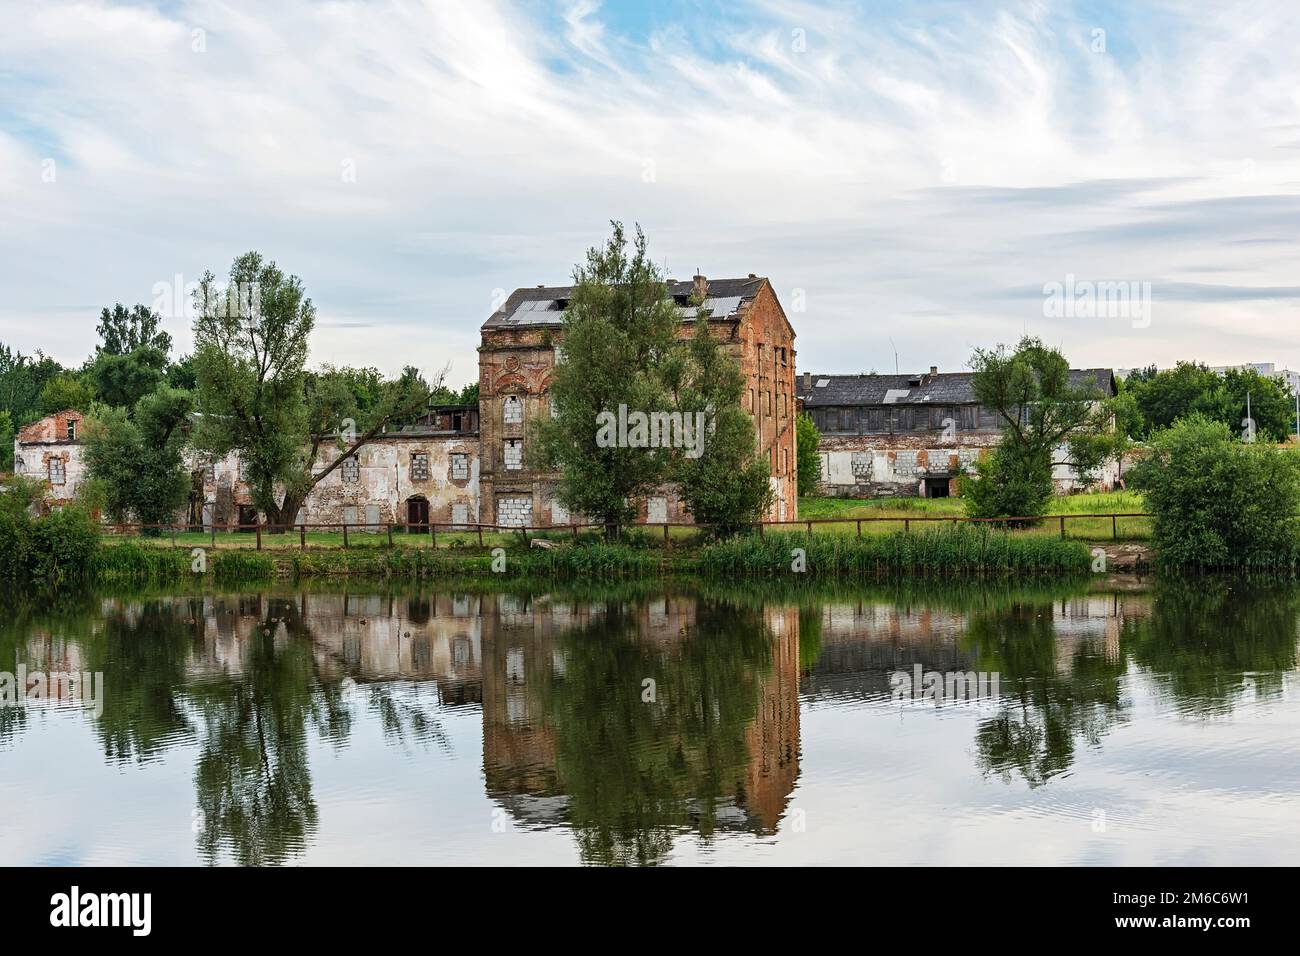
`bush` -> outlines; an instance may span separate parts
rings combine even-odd
[[[1198,414],[1182,419],[1153,438],[1151,453],[1130,473],[1134,485],[1143,491],[1147,508],[1153,516],[1153,541],[1162,564],[1207,567],[1235,567],[1295,565],[1300,541],[1297,512],[1300,507],[1300,458],[1292,451],[1261,445],[1248,445],[1237,440],[1226,425]]]
[[[1012,453],[1005,442],[976,464],[977,479],[962,476],[960,485],[968,516],[977,518],[1012,517],[1040,517],[1046,513],[1054,494],[1050,456],[1042,460]]]
[[[70,507],[39,517],[33,517],[35,500],[39,497],[39,485],[16,481],[0,493],[0,580],[19,583],[30,583],[43,587],[54,587],[70,581],[87,577],[92,570],[99,543],[99,526],[84,508]]]

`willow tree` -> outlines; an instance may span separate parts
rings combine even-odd
[[[389,425],[424,408],[430,388],[416,369],[408,367],[398,379],[383,382],[378,399],[362,409],[346,375],[329,367],[311,375],[305,370],[316,311],[300,280],[254,251],[235,258],[223,288],[209,270],[195,292],[194,351],[199,417],[195,432],[195,446],[214,457],[237,451],[256,507],[266,514],[269,524],[282,528],[290,524],[314,487]]]

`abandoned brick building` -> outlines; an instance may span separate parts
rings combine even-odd
[[[1001,424],[995,412],[977,402],[972,385],[973,373],[941,373],[934,366],[926,373],[891,375],[816,375],[804,373],[799,391],[800,406],[811,416],[821,435],[822,494],[851,497],[945,497],[956,493],[956,479],[1001,439]],[[1102,396],[1116,395],[1115,379],[1109,368],[1070,371],[1072,387],[1095,386]],[[1052,476],[1058,492],[1066,493],[1084,488],[1069,465],[1057,465]],[[1118,478],[1117,466],[1112,463],[1085,485],[1110,490]],[[1068,456],[1065,448],[1058,450],[1057,461],[1065,461]]]
[[[572,287],[517,289],[483,325],[479,361],[480,404],[435,406],[415,423],[382,433],[315,486],[295,522],[364,524],[377,534],[388,523],[412,526],[486,524],[538,527],[563,526],[582,521],[582,516],[570,515],[555,496],[556,476],[527,469],[523,448],[530,421],[550,413],[549,387],[563,333],[561,321]],[[669,281],[668,290],[682,314],[681,336],[691,336],[696,314],[691,297],[700,295],[713,332],[740,363],[747,379],[745,406],[755,422],[758,450],[769,462],[774,499],[769,518],[792,521],[797,515],[795,468],[795,335],[768,279],[752,275],[744,279]],[[71,499],[84,471],[79,412],[67,410],[23,428],[14,446],[21,473],[47,478],[47,503],[53,506]],[[207,527],[249,526],[266,519],[255,508],[238,452],[216,460],[192,459],[193,489],[188,507],[176,520]],[[641,503],[640,520],[651,523],[691,521],[670,486]],[[318,455],[316,470],[324,470],[337,452],[329,445]]]
[[[556,347],[562,347],[562,317],[573,287],[517,288],[482,326],[479,367],[481,427],[480,489],[484,523],[539,526],[565,525],[574,520],[555,495],[557,475],[529,470],[523,453],[528,424],[535,416],[550,415],[549,386],[556,362]],[[691,297],[699,295],[708,314],[711,330],[740,363],[747,379],[745,404],[754,421],[759,451],[769,462],[773,492],[772,520],[790,520],[797,517],[795,470],[795,334],[768,279],[752,275],[742,279],[709,279],[697,275],[691,282],[668,280],[668,290],[682,314],[681,337],[692,335],[696,313]],[[670,487],[641,503],[640,520],[650,523],[685,522],[692,520]]]
[[[45,501],[52,508],[71,502],[84,478],[84,461],[81,442],[82,413],[72,409],[65,409],[22,427],[15,436],[14,451],[14,471],[16,475],[46,481]]]

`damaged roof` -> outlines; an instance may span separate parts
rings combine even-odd
[[[806,407],[903,404],[908,405],[949,405],[978,403],[973,388],[973,372],[934,373],[851,375],[811,375],[811,389],[805,389],[802,375],[797,380],[799,395]],[[1109,397],[1117,393],[1112,369],[1070,369],[1070,386],[1077,388],[1093,385]]]
[[[574,290],[574,286],[554,287],[517,288],[483,325],[483,329],[508,328],[526,326],[559,326]],[[766,279],[759,275],[741,279],[707,279],[707,296],[703,304],[712,319],[723,319],[733,316],[757,294]],[[670,280],[665,283],[669,294],[676,302],[684,320],[694,320],[696,312],[690,301],[695,289],[693,280]]]

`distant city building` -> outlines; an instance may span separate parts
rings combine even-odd
[[[1286,388],[1294,394],[1300,389],[1300,373],[1289,369],[1278,369],[1274,363],[1247,363],[1239,365],[1211,366],[1210,370],[1222,375],[1228,371],[1234,371],[1241,372],[1251,370],[1263,377],[1275,379],[1282,382]],[[1116,378],[1125,379],[1135,372],[1144,371],[1140,368],[1125,368],[1115,370]],[[1171,369],[1165,368],[1157,371],[1167,371]]]

